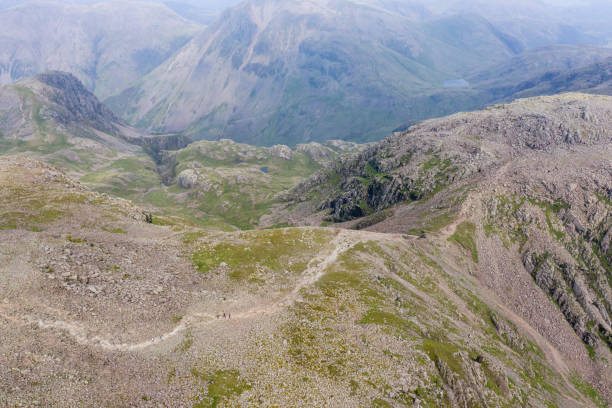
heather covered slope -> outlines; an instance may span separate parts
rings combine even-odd
[[[7,405],[70,406],[74,405],[187,406],[472,406],[597,407],[605,403],[586,381],[567,358],[469,274],[478,268],[473,259],[443,235],[421,240],[389,234],[316,228],[299,228],[218,234],[176,224],[172,229],[148,224],[146,214],[128,202],[93,193],[47,165],[27,159],[9,157],[0,161],[0,213],[12,215],[14,222],[0,227],[0,380],[0,403]],[[224,312],[233,315],[230,320],[221,317]]]

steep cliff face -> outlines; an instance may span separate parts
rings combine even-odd
[[[62,108],[55,111],[52,115],[55,120],[62,124],[67,125],[76,123],[89,125],[98,130],[113,134],[117,133],[116,125],[120,123],[120,121],[109,108],[104,105],[89,91],[84,86],[75,76],[69,73],[57,71],[53,71],[38,75],[35,79],[49,86],[42,89],[42,94],[59,107]]]

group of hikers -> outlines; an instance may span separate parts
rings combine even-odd
[[[225,310],[222,315],[223,319],[231,319],[231,313],[229,312],[226,313]],[[219,317],[218,315],[217,317]]]

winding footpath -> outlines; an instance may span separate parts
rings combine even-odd
[[[81,325],[60,320],[48,321],[28,316],[20,318],[25,324],[35,324],[44,329],[66,331],[78,344],[102,348],[107,351],[116,351],[127,352],[143,350],[156,345],[162,344],[190,328],[202,327],[210,324],[218,320],[216,315],[205,313],[193,313],[184,317],[180,323],[172,330],[149,340],[137,343],[116,343],[109,339],[99,336],[87,336],[87,329]],[[232,319],[252,319],[258,316],[274,314],[291,305],[299,298],[301,290],[315,284],[325,273],[328,267],[334,263],[341,254],[367,238],[368,234],[358,234],[351,231],[341,230],[338,234],[329,244],[333,249],[330,253],[313,258],[309,263],[301,278],[291,292],[279,300],[232,314]],[[16,321],[17,319],[5,314],[0,311],[0,317],[10,321]]]

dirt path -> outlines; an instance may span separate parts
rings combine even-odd
[[[291,292],[284,296],[280,300],[233,313],[231,319],[252,319],[258,316],[273,314],[291,305],[299,298],[301,290],[315,284],[325,273],[328,267],[334,263],[340,255],[358,243],[378,236],[378,233],[356,232],[341,230],[335,238],[329,243],[329,247],[333,249],[329,253],[313,258],[309,263],[301,278]],[[116,343],[111,339],[100,336],[88,336],[87,328],[79,324],[60,320],[52,321],[47,321],[37,318],[25,316],[18,319],[29,324],[35,324],[44,329],[52,329],[65,331],[79,344],[99,347],[108,351],[139,351],[163,343],[176,336],[189,328],[203,327],[218,320],[218,316],[212,314],[199,312],[186,315],[174,329],[146,341],[135,343]],[[0,316],[10,321],[16,321],[14,317],[0,312]]]

